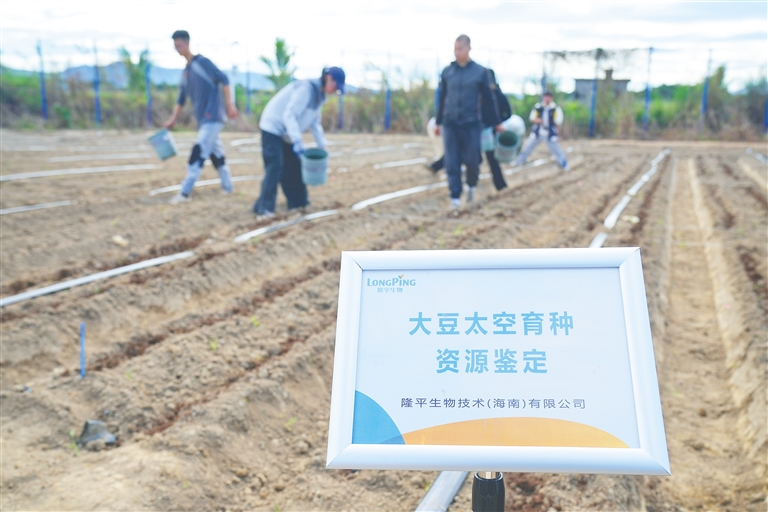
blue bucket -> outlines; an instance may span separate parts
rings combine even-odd
[[[162,129],[149,138],[149,141],[160,159],[165,160],[176,155],[178,151],[175,141],[171,132],[166,129]]]
[[[489,127],[484,129],[481,133],[481,148],[483,152],[492,151],[494,150],[495,141],[494,138],[493,127]]]
[[[494,155],[497,160],[502,163],[508,163],[512,161],[517,154],[521,141],[517,134],[511,131],[505,131],[497,134],[495,147],[494,151]]]
[[[302,180],[305,184],[310,186],[321,185],[325,183],[327,179],[328,153],[325,150],[317,148],[307,149],[300,157],[301,163]]]

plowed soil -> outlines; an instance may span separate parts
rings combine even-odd
[[[149,195],[151,190],[180,183],[194,133],[176,134],[184,155],[160,163],[152,155],[144,134],[77,132],[27,133],[0,132],[2,175],[57,169],[156,163],[159,168],[0,182],[0,208],[76,199],[76,205],[0,216],[0,295],[5,296],[167,254],[195,250],[193,257],[7,306],[0,309],[0,440],[2,444],[0,509],[14,510],[414,510],[438,472],[325,470],[325,460],[341,250],[471,249],[587,246],[598,232],[609,232],[605,246],[641,247],[672,475],[664,477],[528,474],[506,474],[508,510],[766,510],[766,396],[768,320],[768,198],[768,169],[740,144],[570,141],[573,170],[565,173],[548,160],[506,176],[510,187],[497,193],[488,179],[481,182],[477,200],[449,213],[447,188],[441,187],[351,212],[353,203],[390,192],[440,181],[420,164],[375,168],[376,164],[434,156],[427,137],[384,135],[334,135],[328,184],[310,189],[310,213],[336,208],[339,213],[235,244],[236,235],[304,215],[287,211],[280,195],[276,219],[258,220],[250,210],[260,188],[260,181],[238,181],[234,194],[223,197],[216,186],[197,188],[191,202],[170,206],[170,194]],[[263,175],[260,147],[251,134],[224,134],[234,176]],[[665,147],[672,149],[611,230],[602,227],[604,218]],[[118,438],[117,446],[93,451],[72,443],[87,419],[101,419]],[[79,377],[79,323],[87,325],[87,376]],[[467,482],[456,497],[450,510],[469,510],[471,490]],[[217,177],[208,164],[201,179]],[[532,158],[549,158],[543,147]]]

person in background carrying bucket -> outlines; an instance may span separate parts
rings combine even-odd
[[[496,104],[485,101],[482,104],[482,114],[486,130],[494,128],[493,124],[487,124],[488,120],[493,123],[494,119],[491,109],[498,107],[498,118],[503,122],[512,117],[512,110],[508,100],[501,90],[496,80],[495,73],[492,69],[488,68],[487,70],[489,77],[490,86],[496,100]],[[484,151],[491,171],[494,185],[497,191],[499,191],[507,187],[501,168],[497,159],[495,158],[493,149]],[[444,154],[441,158],[429,164],[425,164],[427,168],[435,174],[444,168],[444,163],[445,157]]]
[[[455,40],[454,53],[456,60],[443,70],[441,75],[440,96],[437,110],[435,135],[443,135],[446,171],[450,192],[451,202],[450,209],[459,209],[462,189],[461,164],[465,163],[467,170],[466,182],[468,186],[467,202],[473,201],[479,173],[481,132],[484,123],[494,126],[497,131],[503,131],[498,114],[498,107],[489,110],[493,120],[483,120],[481,110],[481,101],[495,104],[496,100],[491,90],[488,74],[485,68],[470,59],[470,38],[462,34]]]
[[[171,35],[177,52],[187,59],[177,103],[170,117],[164,126],[169,129],[173,127],[188,95],[192,101],[198,126],[198,136],[188,161],[187,174],[182,183],[180,192],[170,200],[172,204],[188,201],[196,181],[200,176],[205,160],[209,157],[221,178],[221,186],[225,194],[230,194],[233,188],[230,171],[225,161],[224,148],[219,135],[224,125],[225,118],[221,101],[223,95],[227,115],[231,118],[237,117],[238,111],[231,101],[228,78],[208,59],[201,55],[192,55],[189,46],[190,34],[183,30],[178,30]]]
[[[563,121],[563,113],[561,108],[552,101],[553,97],[551,92],[547,91],[543,94],[542,102],[536,104],[530,114],[529,118],[534,125],[530,135],[523,149],[513,163],[515,166],[523,164],[535,148],[542,140],[545,141],[550,151],[556,158],[559,165],[566,171],[570,170],[565,154],[559,145],[557,133]]]
[[[262,182],[260,195],[252,208],[257,215],[267,218],[274,217],[278,184],[279,182],[287,200],[288,209],[304,208],[310,204],[306,184],[302,181],[300,156],[304,151],[302,133],[310,128],[319,148],[325,149],[326,141],[321,123],[321,109],[326,100],[326,96],[337,92],[344,93],[345,75],[344,71],[338,67],[324,68],[319,79],[296,80],[285,86],[268,102],[261,116],[259,125],[261,132],[262,154],[264,162],[265,174]]]

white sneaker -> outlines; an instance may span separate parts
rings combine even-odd
[[[450,205],[449,210],[453,211],[459,209],[461,205],[461,202],[459,198],[455,198],[451,200],[451,204]]]
[[[232,195],[233,191],[234,190],[229,190],[229,191],[221,189],[221,195],[226,196]]]
[[[265,211],[257,215],[258,220],[267,219],[271,219],[275,217],[275,213],[270,211]]]
[[[473,202],[475,198],[475,187],[468,187],[467,196],[467,202]]]
[[[180,193],[178,193],[170,200],[170,204],[175,205],[183,202],[187,202],[191,199],[187,196],[185,196]]]

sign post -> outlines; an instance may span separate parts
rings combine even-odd
[[[343,252],[327,460],[328,469],[494,470],[476,475],[480,487],[502,479],[495,471],[670,475],[639,248],[606,248],[598,249],[558,249]],[[487,490],[478,495],[491,496]]]

